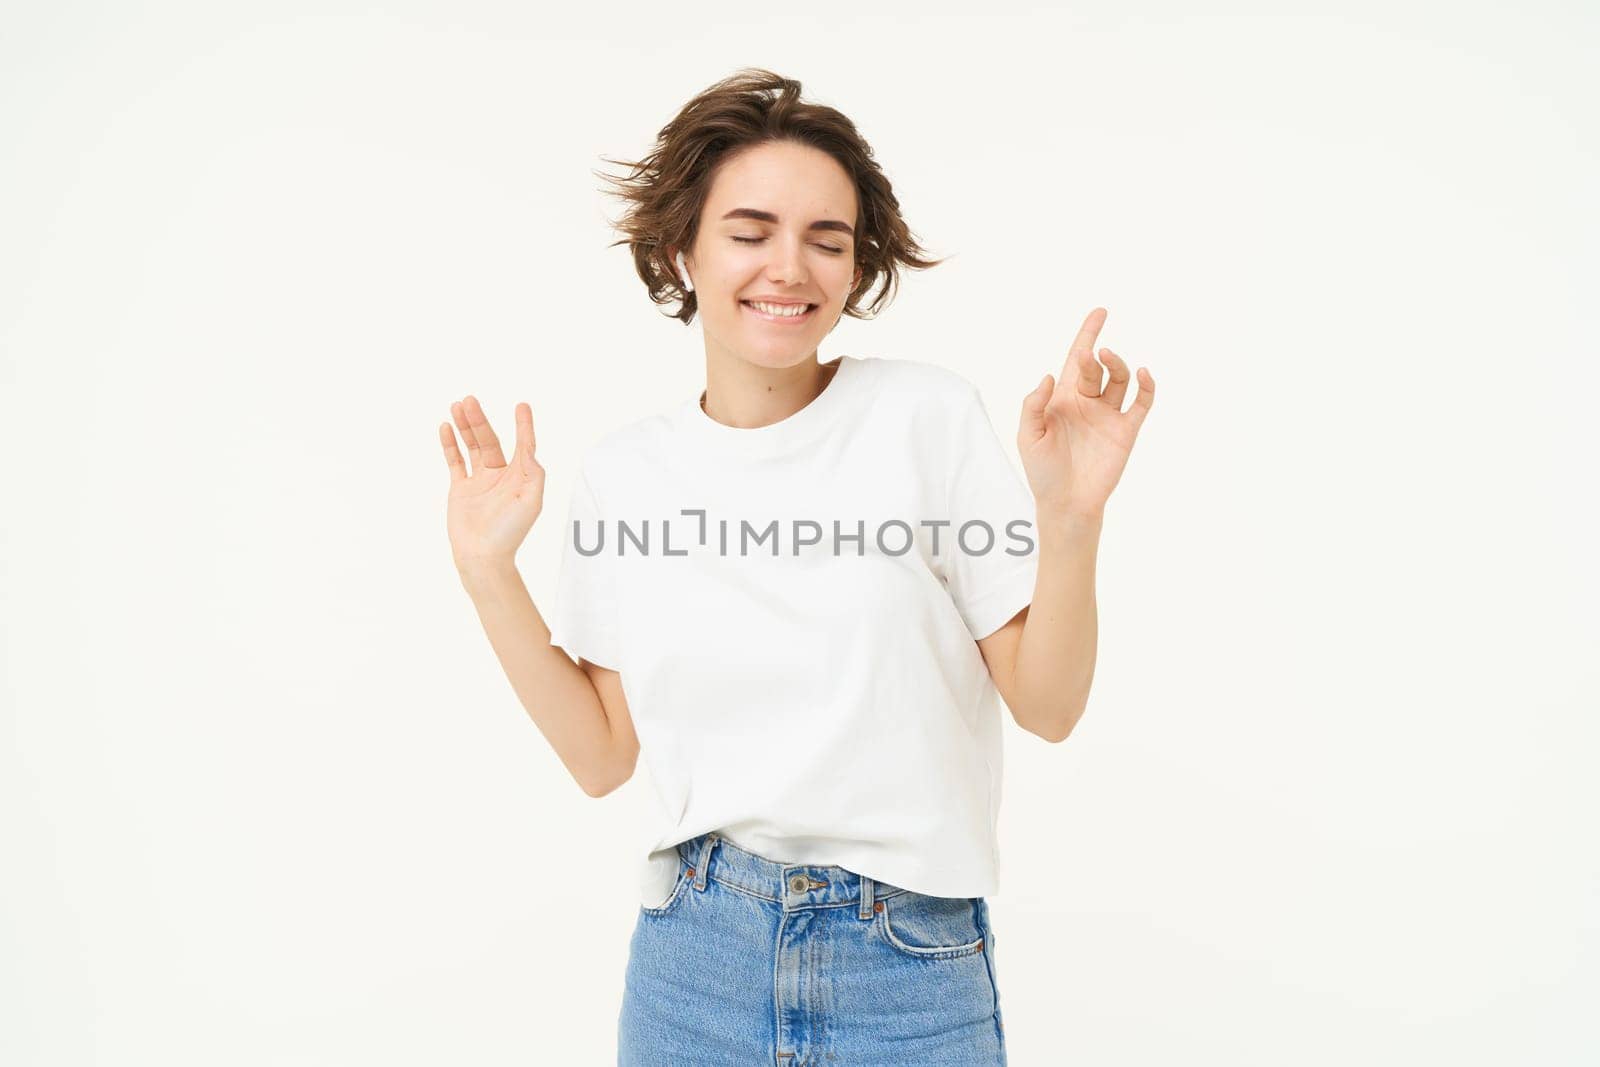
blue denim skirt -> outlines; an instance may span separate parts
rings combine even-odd
[[[680,871],[672,894],[660,908],[641,907],[631,942],[618,1033],[619,1067],[691,1064],[790,1067],[889,1067],[915,1064],[1006,1065],[1006,1057],[987,901],[923,895],[829,865],[785,864],[748,852],[711,831],[678,845]]]

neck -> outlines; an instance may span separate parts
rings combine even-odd
[[[788,367],[760,367],[738,358],[717,361],[708,356],[706,390],[701,394],[700,407],[715,421],[735,428],[750,429],[770,425],[789,417],[813,402],[824,390],[839,366],[839,358],[825,366],[817,362],[817,355],[814,351],[807,359]]]

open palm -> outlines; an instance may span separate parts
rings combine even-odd
[[[1097,516],[1103,513],[1108,497],[1119,481],[1139,431],[1153,403],[1154,381],[1146,368],[1140,368],[1136,398],[1125,413],[1120,409],[1130,380],[1128,365],[1107,347],[1099,350],[1110,376],[1102,388],[1102,366],[1094,357],[1094,343],[1108,312],[1102,307],[1091,310],[1071,346],[1058,383],[1048,373],[1038,387],[1024,399],[1018,435],[1019,455],[1040,513],[1058,516]]]
[[[450,423],[440,423],[439,435],[451,476],[447,504],[447,530],[457,567],[476,562],[513,562],[516,551],[542,510],[545,470],[535,459],[535,438],[530,405],[521,402],[515,407],[516,443],[511,464],[507,462],[499,442],[475,396],[469,396],[451,405],[452,417],[467,447],[472,469],[468,473]]]

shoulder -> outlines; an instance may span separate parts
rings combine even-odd
[[[876,380],[875,399],[898,397],[919,410],[932,412],[943,417],[952,417],[969,411],[974,404],[981,405],[981,396],[975,384],[959,372],[944,366],[923,360],[900,358],[866,357],[862,360]]]
[[[672,412],[664,412],[639,418],[604,432],[582,451],[578,466],[581,478],[598,494],[607,487],[627,484],[630,478],[637,477],[646,458],[659,454],[672,434],[674,416]]]
[[[974,384],[959,372],[938,364],[918,359],[875,357],[863,357],[863,363],[869,365],[882,381],[918,386],[929,395],[948,396],[960,396],[976,391]]]

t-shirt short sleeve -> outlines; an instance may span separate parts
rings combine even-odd
[[[950,544],[940,546],[947,591],[974,640],[989,636],[1032,601],[1037,573],[1038,556],[1035,502],[1025,479],[1007,454],[992,425],[977,389],[969,384],[964,387],[950,431],[952,444],[949,489]],[[989,528],[977,525],[963,526],[978,519]]]
[[[562,647],[570,654],[612,670],[621,670],[621,644],[618,623],[619,611],[615,533],[608,522],[602,532],[602,513],[586,467],[573,485],[565,524],[562,530],[563,543],[554,607],[545,618],[551,632],[550,644]]]

